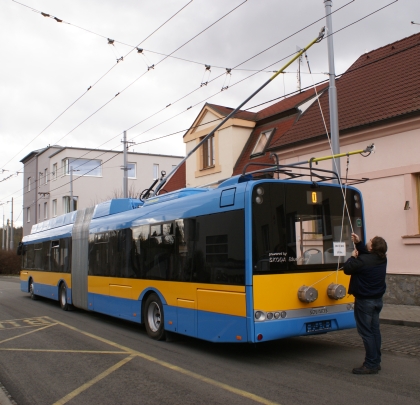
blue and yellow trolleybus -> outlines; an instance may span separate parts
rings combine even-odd
[[[353,187],[321,181],[302,181],[281,165],[271,168],[264,168],[253,175],[247,174],[230,178],[215,188],[191,188],[154,196],[145,200],[127,199],[114,199],[83,210],[79,210],[35,225],[30,235],[24,237],[19,249],[22,254],[21,291],[30,293],[32,298],[42,296],[57,300],[65,311],[69,305],[145,324],[148,335],[155,339],[164,339],[166,330],[215,342],[256,342],[337,330],[354,327],[353,298],[345,294],[349,279],[339,267],[352,251],[351,234],[352,230],[364,239],[362,195]],[[260,178],[261,173],[267,178],[272,173],[288,173],[288,179]]]

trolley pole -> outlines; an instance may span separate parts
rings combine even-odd
[[[13,217],[13,196],[11,199],[11,221],[10,244],[10,250],[14,250],[14,240]]]
[[[326,17],[327,38],[329,70],[329,97],[330,119],[330,129],[332,148],[333,155],[340,154],[339,133],[337,100],[337,91],[335,83],[335,72],[334,55],[332,21],[331,15],[332,1],[330,0],[324,0]],[[341,179],[341,173],[340,160],[333,158],[332,163],[332,170],[336,172]]]

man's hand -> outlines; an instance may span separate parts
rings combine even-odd
[[[354,233],[352,233],[351,236],[351,238],[353,242],[354,243],[356,244],[360,242],[360,239],[358,235]]]
[[[358,256],[358,252],[356,248],[352,253],[352,255],[351,256],[355,258],[359,257]]]

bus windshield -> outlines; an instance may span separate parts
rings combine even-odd
[[[348,207],[344,207],[344,200],[341,188],[323,185],[314,188],[309,184],[267,182],[256,185],[253,190],[252,199],[253,274],[288,273],[314,271],[333,269],[350,257],[353,247],[351,239],[351,231],[355,232],[362,239],[364,233],[363,228],[362,205],[360,193],[351,189],[344,190]]]

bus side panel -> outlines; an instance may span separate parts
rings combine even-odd
[[[265,341],[279,339],[296,336],[309,335],[312,333],[307,333],[306,328],[307,323],[311,323],[323,321],[330,321],[331,327],[327,332],[344,329],[355,328],[355,323],[353,310],[347,312],[321,315],[317,316],[277,320],[272,320],[268,322],[255,322],[255,329],[254,342],[261,341]],[[262,339],[258,341],[257,337],[260,333],[262,335]]]
[[[29,291],[29,272],[25,270],[22,270],[20,273],[20,287],[22,292],[28,293]]]
[[[235,316],[217,313],[202,311],[197,311],[198,325],[198,330],[197,337],[208,341],[217,342],[247,342],[247,323],[245,317]]]
[[[245,292],[223,291],[204,289],[197,289],[197,305],[198,309],[197,318],[197,337],[215,342],[224,342],[247,341],[246,308],[246,297]]]
[[[141,304],[139,301],[127,298],[124,298],[106,295],[89,293],[88,296],[88,309],[93,311],[112,316],[124,319],[131,321],[140,323],[140,312]]]

